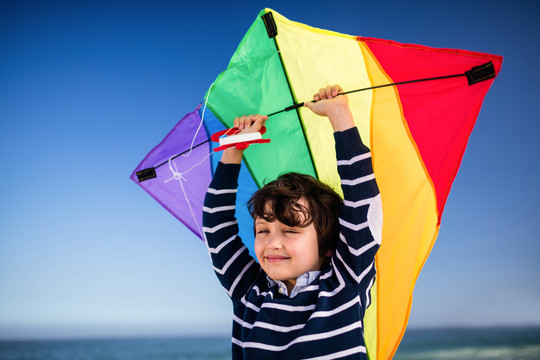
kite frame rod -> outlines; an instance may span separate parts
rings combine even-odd
[[[358,89],[340,93],[337,95],[344,95],[352,93],[375,89],[391,86],[403,85],[406,84],[420,82],[438,80],[457,77],[466,76],[466,74],[462,73],[464,74],[458,74],[435,77],[413,80],[398,82],[389,84],[379,85],[374,86],[366,88]]]
[[[457,77],[466,76],[463,72],[462,74],[458,74],[427,78],[398,82],[385,84],[381,85],[377,85],[369,87],[357,89],[339,93],[336,95],[345,95],[353,93],[376,89],[385,87],[402,85],[412,83],[431,81]],[[284,112],[299,108],[304,106],[304,103],[297,103],[281,110],[267,115],[268,117]],[[312,102],[316,102],[313,99]]]
[[[470,85],[495,77],[496,75],[492,62],[489,62],[482,65],[476,66],[472,68],[464,73],[427,78],[390,83],[352,90],[340,93],[337,95],[343,95],[370,90],[392,86],[396,86],[414,83],[432,81],[459,77],[466,76]],[[139,178],[139,182],[155,177],[155,171],[152,177],[142,177],[138,175],[144,173],[151,169],[154,170],[164,165],[170,161],[204,144],[208,143],[211,139],[208,139],[179,154],[173,156],[169,159],[153,167],[147,168],[136,173]],[[266,116],[270,117],[288,111],[297,109],[304,106],[304,102],[300,103],[295,103],[292,105],[276,112],[271,113]],[[313,99],[312,102],[316,102]]]
[[[493,63],[490,61],[486,63],[478,66],[475,66],[463,73],[450,75],[410,80],[374,86],[352,90],[340,93],[337,95],[343,95],[386,87],[391,86],[395,86],[413,83],[423,82],[446,79],[465,76],[467,78],[469,86],[488,79],[494,78],[496,74]],[[299,108],[304,106],[304,103],[296,103],[279,111],[266,115],[270,117],[277,114]],[[313,99],[312,102],[316,102]]]
[[[171,157],[170,160],[173,160],[180,156],[181,156],[190,151],[199,147],[200,146],[205,144],[212,140],[210,139],[208,139],[204,141],[196,145],[195,145],[189,149],[186,150],[181,153],[178,154]],[[167,160],[153,167],[156,169],[168,163],[170,161],[168,160]]]

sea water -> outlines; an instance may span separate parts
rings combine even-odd
[[[194,337],[160,338],[110,339],[27,341],[0,341],[0,360],[6,360],[181,360],[185,359],[196,360],[223,360],[231,358],[231,341],[229,336],[221,337]]]
[[[185,359],[198,360],[214,360],[231,359],[231,345],[229,335],[220,337],[193,337],[159,338],[74,340],[24,341],[0,341],[0,360],[181,360]],[[452,359],[469,360],[487,359],[498,360],[540,360],[540,328],[492,328],[438,329],[411,329],[407,331],[394,358],[398,360],[448,360]]]
[[[497,360],[540,360],[540,327],[506,327],[502,328],[464,328],[442,329],[412,329],[407,331],[394,358],[396,360],[449,360],[453,359],[468,360],[488,359]]]

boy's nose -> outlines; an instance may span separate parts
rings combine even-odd
[[[276,235],[272,236],[268,239],[267,248],[274,249],[280,249],[282,246],[282,244],[280,236]]]

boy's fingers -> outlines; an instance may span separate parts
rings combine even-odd
[[[250,127],[253,121],[251,115],[247,116],[243,116],[241,117],[242,121],[241,124],[241,128],[242,130]]]
[[[327,86],[325,89],[326,99],[332,99],[333,97],[333,90],[332,86]]]
[[[258,122],[262,121],[262,116],[257,114],[255,115],[251,115],[248,117],[249,121],[249,125],[251,125],[255,123],[256,122]]]
[[[268,116],[264,115],[257,115],[257,120],[259,121],[263,124],[265,123],[268,118]]]
[[[250,127],[253,123],[254,122],[253,115],[249,115],[244,117],[244,129],[246,129]]]
[[[235,118],[233,122],[233,127],[239,130],[245,130],[251,128],[255,131],[259,131],[265,123],[269,116],[256,114],[257,115],[249,115]]]
[[[326,92],[325,88],[321,88],[319,91],[319,100],[322,100],[326,99]]]
[[[336,84],[332,87],[332,93],[333,97],[338,96],[336,95],[342,91],[342,90],[340,86]]]
[[[238,119],[237,124],[238,125],[234,126],[240,130],[242,130],[244,126],[244,119],[245,117],[243,116],[238,118],[236,119]]]
[[[268,118],[268,116],[264,115],[254,115],[252,119],[253,119],[253,123],[252,126],[253,126],[255,131],[259,131],[265,123]]]

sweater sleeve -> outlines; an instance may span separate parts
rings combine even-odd
[[[341,229],[334,259],[335,268],[348,283],[358,287],[358,291],[365,308],[369,305],[370,300],[369,291],[374,282],[375,276],[375,255],[381,243],[382,231],[382,206],[378,187],[374,175],[370,150],[363,144],[356,127],[342,132],[335,132],[335,137],[338,172],[340,176],[344,199],[339,218]]]
[[[246,293],[260,272],[260,265],[251,257],[247,248],[238,235],[239,230],[237,218],[235,218],[236,198],[240,165],[219,163],[212,181],[207,191],[203,208],[203,228],[214,271],[223,286],[231,298],[240,298]]]

